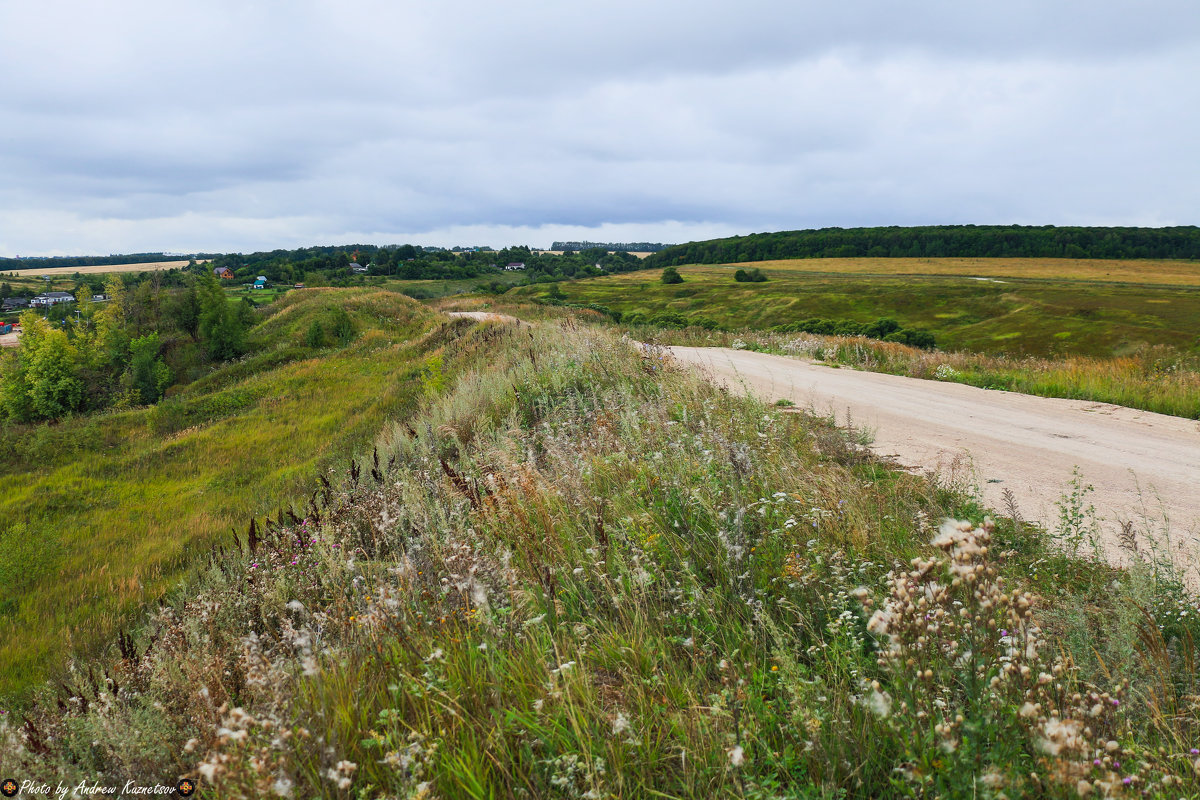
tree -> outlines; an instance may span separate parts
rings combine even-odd
[[[684,280],[675,267],[668,267],[663,270],[661,281],[664,284],[678,284],[684,282]]]
[[[30,421],[38,419],[54,419],[81,408],[84,397],[84,385],[77,375],[77,354],[64,331],[54,328],[44,319],[31,311],[23,313],[21,319],[23,331],[21,345],[15,358],[7,364],[0,377],[0,399],[6,415],[19,421]]]
[[[211,272],[201,278],[198,288],[201,309],[198,325],[199,338],[204,344],[209,357],[218,361],[232,360],[245,352],[244,333],[241,323],[231,308],[225,294]]]
[[[8,282],[0,283],[0,299],[6,299],[13,296],[13,291],[11,286]]]
[[[160,399],[172,378],[170,370],[159,353],[161,343],[157,332],[133,340],[130,344],[130,382],[139,395],[142,403],[151,404]]]

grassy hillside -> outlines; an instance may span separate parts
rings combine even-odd
[[[1139,269],[1124,262],[1107,266],[1093,262],[1021,262],[990,264],[980,260],[922,260],[852,259],[760,263],[769,279],[766,283],[735,283],[735,265],[680,267],[684,284],[663,285],[656,270],[580,280],[560,285],[567,303],[604,305],[634,320],[648,320],[664,312],[676,312],[697,323],[707,321],[725,329],[767,329],[816,317],[869,323],[881,317],[893,318],[906,328],[923,328],[936,335],[938,347],[993,354],[1110,356],[1127,354],[1145,345],[1166,345],[1185,352],[1200,349],[1200,271],[1169,264],[1143,265],[1154,281],[1179,280],[1179,285],[1128,282]],[[517,287],[512,294],[519,299],[546,295],[546,286]]]
[[[377,433],[383,420],[406,415],[425,389],[431,332],[440,318],[404,297],[376,290],[305,290],[288,293],[249,334],[257,343],[255,353],[225,366],[152,407],[66,420],[56,425],[12,426],[0,429],[0,608],[0,687],[7,691],[27,685],[63,659],[65,645],[86,647],[109,635],[136,606],[156,598],[175,584],[197,555],[249,520],[291,505],[302,506],[323,468],[339,462]],[[346,309],[355,326],[353,342],[314,350],[305,346],[305,335],[314,319],[328,322],[337,308]]]
[[[720,391],[608,334],[568,320],[522,328],[462,322],[439,333],[449,381],[379,439],[380,474],[344,479],[321,518],[283,526],[250,553],[218,555],[104,663],[108,678],[88,678],[93,662],[39,696],[20,732],[0,720],[0,772],[68,782],[191,778],[213,797],[691,798],[1196,796],[1200,746],[1195,649],[1200,610],[1167,566],[1155,563],[1139,530],[1129,570],[1113,570],[1084,547],[1069,556],[1014,515],[995,524],[952,486],[884,469],[823,423]],[[1062,535],[1086,537],[1086,516],[1065,515]]]

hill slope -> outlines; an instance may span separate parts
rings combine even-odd
[[[376,290],[307,290],[294,292],[274,306],[250,334],[257,343],[254,353],[219,369],[156,406],[70,419],[56,425],[14,426],[0,430],[0,583],[6,587],[0,602],[0,688],[9,691],[28,685],[64,658],[64,644],[86,649],[121,625],[131,610],[169,590],[197,556],[236,526],[294,504],[300,509],[316,484],[320,469],[348,456],[378,432],[383,420],[405,415],[424,391],[423,363],[432,350],[427,337],[442,319],[403,296]],[[348,312],[354,335],[350,344],[311,349],[304,338],[313,321],[324,321],[328,331],[340,310]]]

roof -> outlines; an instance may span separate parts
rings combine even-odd
[[[256,282],[259,281],[267,281],[266,275],[265,277],[261,275],[256,277]]]
[[[40,297],[56,299],[65,298],[75,298],[70,292],[54,291],[56,292],[49,292],[38,295]]]

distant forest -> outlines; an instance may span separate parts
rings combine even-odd
[[[647,258],[644,265],[649,268],[698,263],[728,263],[793,258],[876,257],[1013,257],[1124,259],[1200,259],[1200,228],[1189,226],[1162,228],[1020,226],[964,226],[833,228],[756,234],[671,246]]]
[[[607,251],[624,252],[657,252],[674,245],[660,243],[637,242],[633,243],[614,243],[579,241],[568,241],[564,242],[554,241],[550,249],[556,251],[579,251],[593,249],[599,249]]]
[[[637,257],[624,253],[610,254],[599,248],[582,250],[570,256],[539,254],[524,246],[494,250],[462,251],[405,245],[383,247],[364,244],[335,246],[324,246],[243,254],[226,254],[215,257],[207,268],[228,267],[238,280],[250,280],[260,274],[275,282],[305,282],[309,285],[352,285],[359,276],[387,276],[406,280],[461,279],[501,275],[506,264],[517,262],[526,264],[521,276],[529,282],[540,282],[642,269],[642,263]]]

